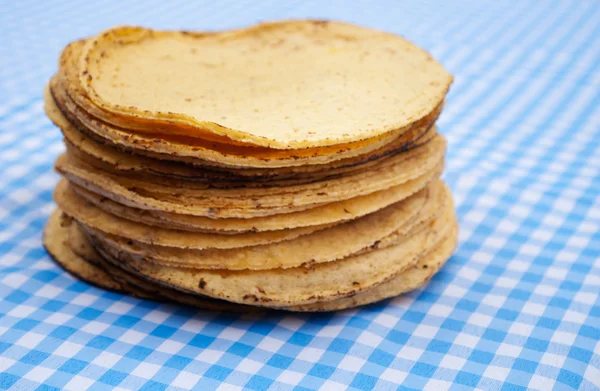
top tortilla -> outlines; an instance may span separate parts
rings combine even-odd
[[[289,150],[283,150],[246,144],[221,136],[206,133],[198,134],[201,138],[182,135],[179,128],[157,123],[153,121],[148,129],[133,129],[135,123],[129,119],[110,113],[92,103],[79,82],[80,62],[83,48],[87,40],[71,42],[61,53],[59,64],[59,72],[51,80],[44,94],[45,107],[50,118],[63,130],[65,120],[82,132],[122,149],[158,159],[179,161],[194,165],[221,167],[294,167],[312,164],[320,165],[339,160],[360,156],[379,149],[390,143],[400,144],[418,134],[423,132],[433,124],[442,110],[443,102],[430,113],[409,126],[365,140],[328,146]]]
[[[235,142],[278,149],[296,149],[341,144],[377,137],[410,125],[434,110],[443,101],[453,77],[426,52],[401,37],[379,31],[337,22],[299,21],[284,21],[257,25],[245,29],[212,33],[199,33],[155,31],[137,27],[119,27],[108,30],[86,43],[80,60],[79,81],[91,101],[100,108],[101,120],[124,118],[129,128],[151,132],[159,124],[168,128],[170,133],[201,138],[227,138]]]

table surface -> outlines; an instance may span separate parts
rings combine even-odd
[[[429,1],[417,2],[267,1],[180,2],[142,1],[11,2],[0,3],[0,389],[88,389],[200,390],[410,389],[443,390],[600,389],[600,1]],[[71,278],[51,261],[41,245],[41,231],[54,205],[50,196],[59,176],[52,172],[52,162],[63,149],[59,131],[45,118],[42,108],[42,88],[57,67],[57,57],[64,44],[116,24],[139,24],[158,28],[219,29],[290,17],[334,18],[387,30],[408,37],[438,58],[456,77],[438,128],[450,139],[445,178],[453,190],[461,227],[460,244],[454,256],[426,288],[367,308],[331,314],[222,315],[108,293]]]

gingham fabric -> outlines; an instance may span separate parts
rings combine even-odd
[[[0,10],[0,389],[29,390],[135,390],[224,390],[401,389],[432,390],[599,390],[600,380],[600,1],[425,1],[421,2],[267,1],[139,1],[2,1]],[[41,245],[41,231],[54,205],[50,196],[58,177],[52,171],[52,162],[62,150],[61,135],[42,114],[42,87],[55,70],[59,51],[68,41],[93,34],[114,24],[139,24],[160,28],[213,29],[238,27],[259,21],[292,17],[332,18],[372,26],[406,36],[436,56],[456,77],[438,128],[450,139],[445,179],[453,190],[461,226],[460,243],[455,255],[426,288],[383,303],[356,310],[330,314],[225,315],[145,301],[103,291],[73,279],[52,262]]]

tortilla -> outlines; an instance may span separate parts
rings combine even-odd
[[[442,209],[449,196],[441,181],[436,181],[423,190],[407,199],[361,218],[293,239],[258,246],[242,247],[226,250],[213,249],[197,250],[190,248],[178,248],[161,245],[140,243],[122,237],[125,233],[119,236],[106,234],[95,229],[85,226],[86,231],[90,232],[96,239],[106,245],[127,253],[142,257],[148,261],[164,265],[198,269],[259,270],[297,267],[301,266],[310,268],[319,263],[335,261],[359,252],[365,252],[393,245],[404,240],[414,227],[434,219]]]
[[[102,109],[102,119],[108,121],[118,118],[130,128],[146,132],[156,131],[156,123],[168,127],[169,133],[201,138],[216,135],[240,142],[278,149],[294,149],[354,142],[371,138],[408,126],[429,113],[442,102],[452,81],[451,75],[426,52],[399,36],[344,23],[315,21],[285,21],[260,24],[244,29],[214,33],[166,32],[133,27],[118,27],[106,31],[85,43],[80,59],[79,79],[81,85],[93,103]]]
[[[61,116],[81,132],[100,143],[106,143],[130,153],[141,155],[156,159],[187,163],[193,165],[206,166],[224,170],[231,168],[256,168],[254,169],[304,167],[304,171],[312,165],[319,166],[341,160],[363,159],[363,155],[377,154],[384,150],[403,149],[410,147],[411,141],[416,139],[430,128],[441,112],[441,106],[426,117],[416,122],[400,135],[393,133],[379,138],[361,146],[346,144],[332,147],[310,148],[299,150],[260,150],[255,147],[247,148],[223,144],[211,143],[198,139],[187,140],[180,137],[164,136],[160,139],[141,134],[130,133],[124,130],[102,122],[92,117],[72,101],[60,87],[52,88],[53,98],[45,97],[45,106],[50,110],[52,106],[60,106]]]
[[[436,130],[434,126],[428,129],[418,128],[406,132],[392,142],[372,152],[354,157],[334,161],[327,164],[318,164],[277,168],[249,168],[241,170],[211,165],[201,166],[202,161],[193,161],[189,164],[164,160],[163,156],[150,157],[124,151],[104,140],[88,136],[85,131],[80,131],[68,120],[64,117],[46,88],[44,95],[44,107],[47,115],[61,130],[65,138],[65,142],[70,152],[77,155],[81,159],[101,169],[121,175],[128,175],[141,173],[165,176],[177,179],[209,181],[215,186],[221,182],[242,184],[246,186],[264,186],[266,179],[271,186],[275,179],[282,180],[290,179],[311,181],[342,174],[374,165],[378,159],[414,148],[425,143],[435,136]]]
[[[72,247],[73,253],[71,257],[76,265],[99,267],[126,287],[125,293],[139,297],[162,301],[166,300],[202,309],[230,312],[253,312],[260,311],[260,307],[254,307],[236,304],[220,300],[184,293],[161,286],[153,286],[143,279],[126,272],[103,259],[88,242],[80,230],[77,224],[70,224],[68,240]],[[455,228],[448,236],[439,243],[437,247],[421,258],[416,265],[392,279],[371,289],[349,297],[325,302],[299,306],[282,307],[278,309],[290,311],[334,311],[369,304],[416,289],[424,285],[439,269],[451,255],[456,245],[457,232]],[[98,279],[94,284],[101,287],[106,279]]]
[[[145,261],[142,257],[136,256],[119,251],[94,238],[94,244],[97,249],[106,259],[127,270],[157,283],[190,293],[200,294],[237,303],[273,307],[294,306],[342,298],[372,288],[395,277],[415,264],[428,251],[434,248],[441,239],[457,225],[452,205],[450,201],[445,207],[443,215],[399,244],[349,257],[339,261],[317,264],[309,269],[302,267],[286,269],[277,269],[253,271],[197,270],[164,266]]]
[[[86,41],[77,41],[67,46],[61,55],[59,72],[50,82],[51,95],[45,94],[46,107],[58,107],[63,116],[81,131],[89,135],[141,154],[146,154],[154,158],[181,161],[192,164],[211,165],[219,167],[267,167],[271,168],[322,164],[363,155],[376,150],[399,138],[408,133],[406,139],[411,139],[410,133],[419,134],[431,127],[439,115],[443,106],[443,101],[428,114],[400,130],[390,132],[365,140],[322,147],[315,147],[291,150],[280,150],[241,143],[219,136],[215,141],[213,136],[205,134],[203,139],[176,135],[171,130],[153,122],[152,129],[164,133],[151,135],[130,132],[131,121],[122,122],[114,119],[107,122],[100,120],[107,113],[90,102],[85,92],[78,83],[77,75],[82,46]]]
[[[444,166],[440,166],[422,176],[399,185],[363,196],[319,206],[299,212],[252,218],[253,219],[241,218],[216,219],[200,216],[196,216],[133,208],[116,202],[110,199],[89,191],[72,183],[68,185],[80,196],[97,207],[111,214],[148,225],[165,228],[198,232],[217,232],[223,234],[237,234],[243,232],[262,232],[338,223],[351,220],[367,215],[408,197],[425,187],[429,182],[439,177]],[[66,186],[66,180],[62,179],[58,186]]]
[[[337,178],[304,185],[269,188],[232,189],[172,188],[158,184],[111,175],[96,169],[68,155],[60,156],[54,167],[69,180],[89,190],[120,203],[137,208],[217,218],[247,218],[286,213],[313,208],[321,204],[335,202],[369,194],[401,184],[421,176],[442,163],[445,149],[445,140],[440,136],[436,136],[433,140],[423,146],[409,152],[386,159],[378,167]]]

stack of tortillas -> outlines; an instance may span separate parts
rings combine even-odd
[[[398,36],[342,23],[309,21],[289,21],[256,25],[242,30],[213,33],[168,32],[121,26],[67,46],[61,55],[59,69],[44,93],[46,113],[65,135],[66,152],[56,160],[56,169],[63,177],[53,194],[58,207],[45,229],[45,246],[60,265],[80,278],[106,288],[148,298],[177,301],[203,308],[242,310],[264,307],[297,311],[326,311],[358,306],[391,297],[424,285],[450,257],[457,240],[457,224],[450,192],[439,178],[443,170],[446,141],[434,128],[453,78],[429,54]]]

